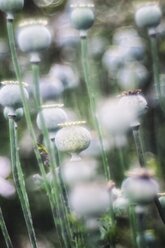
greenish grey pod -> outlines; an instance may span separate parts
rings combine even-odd
[[[10,107],[5,107],[3,113],[5,118],[8,119],[10,116],[13,117],[16,122],[20,121],[22,118],[24,113],[23,108],[20,108],[14,109]]]
[[[43,126],[43,122],[42,117],[44,120],[44,124],[46,128],[47,128],[49,132],[57,131],[60,127],[57,125],[62,123],[66,121],[67,121],[68,118],[66,113],[62,108],[56,107],[55,107],[48,106],[44,108],[38,113],[36,121],[38,127],[41,131],[44,127]]]
[[[157,3],[147,3],[147,4],[143,6],[138,9],[137,10],[135,14],[135,21],[138,27],[145,28],[150,28],[158,26],[160,22],[162,15],[161,9]]]
[[[73,8],[72,12],[71,10],[71,14],[70,16],[71,22],[76,29],[81,30],[88,30],[93,24],[95,19],[95,15],[92,9],[88,7],[84,7],[86,6],[82,7],[77,7]]]
[[[58,151],[59,150],[63,152],[76,153],[78,153],[84,150],[89,146],[91,138],[90,132],[84,127],[80,126],[66,126],[59,130],[56,135],[55,140]]]
[[[7,13],[11,13],[12,14],[22,9],[24,5],[24,0],[0,0],[0,9],[3,11]]]
[[[129,177],[123,181],[122,186],[121,188],[124,194],[130,201],[131,202],[138,204],[148,204],[152,202],[156,196],[159,191],[159,187],[157,182],[153,178],[141,177]]]
[[[18,82],[16,81],[6,81],[4,86],[0,89],[0,104],[4,107],[10,107],[14,109],[15,109],[19,108],[23,106],[21,95],[20,87]],[[28,91],[27,91],[25,87],[23,88],[25,96],[28,100],[29,96]]]
[[[22,51],[27,53],[40,52],[46,49],[50,46],[51,42],[51,33],[47,27],[46,28],[46,23],[45,21],[37,20],[31,20],[22,24],[21,26],[21,23],[17,33],[17,42],[20,49]]]

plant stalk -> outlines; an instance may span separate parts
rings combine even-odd
[[[5,240],[6,246],[8,248],[13,248],[13,246],[8,232],[5,221],[3,215],[1,207],[0,210],[0,226]]]
[[[97,131],[100,143],[101,150],[101,154],[103,163],[104,172],[107,179],[110,179],[110,171],[107,157],[105,151],[103,143],[103,137],[101,128],[99,123],[98,118],[96,111],[95,93],[93,87],[92,88],[92,83],[90,77],[89,61],[88,55],[87,44],[87,38],[85,37],[81,37],[81,50],[82,62],[83,72],[87,90],[89,100],[90,108],[90,112],[92,119],[93,124]]]
[[[9,125],[10,143],[11,158],[12,166],[12,171],[14,180],[16,187],[17,192],[21,205],[25,220],[29,237],[31,243],[31,247],[33,248],[37,248],[38,247],[37,244],[36,237],[33,225],[32,217],[31,215],[28,197],[26,192],[24,179],[22,171],[20,164],[18,152],[17,141],[17,137],[16,124],[13,117],[9,117]]]
[[[132,127],[133,134],[134,140],[136,146],[136,150],[140,166],[143,167],[145,166],[145,161],[143,149],[142,144],[142,142],[139,129],[140,125],[138,126]]]

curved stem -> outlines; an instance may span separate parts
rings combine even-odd
[[[32,217],[31,215],[28,197],[26,192],[24,179],[22,171],[20,164],[17,147],[17,133],[16,128],[17,128],[15,124],[14,119],[10,117],[9,119],[9,123],[10,143],[11,156],[12,166],[12,171],[14,180],[16,187],[17,193],[20,201],[24,216],[30,241],[33,248],[37,248],[38,247],[37,244],[36,237],[33,225]]]
[[[19,83],[22,101],[25,115],[27,125],[31,136],[35,154],[37,159],[38,164],[42,177],[43,175],[44,181],[44,187],[48,197],[52,213],[55,226],[56,227],[57,226],[56,221],[55,210],[54,204],[52,201],[52,193],[50,188],[47,182],[46,176],[46,172],[44,167],[42,161],[37,145],[37,140],[35,132],[33,128],[32,119],[31,121],[30,111],[27,99],[26,98],[23,86],[21,73],[18,62],[16,48],[15,44],[15,40],[13,28],[13,21],[7,19],[7,27],[9,44],[11,52],[13,65],[14,67],[17,80]],[[57,230],[60,246],[62,248],[60,236]]]
[[[13,246],[8,232],[5,222],[2,211],[1,207],[0,210],[0,226],[5,240],[6,246],[8,248],[13,248]]]

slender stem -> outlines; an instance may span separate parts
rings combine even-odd
[[[119,160],[119,162],[120,166],[119,164],[120,170],[120,174],[122,180],[124,178],[124,174],[126,170],[125,161],[124,162],[123,148],[121,147],[117,147],[117,153]]]
[[[153,71],[154,83],[156,87],[157,95],[160,101],[161,97],[160,80],[159,69],[159,59],[157,45],[157,39],[156,34],[154,31],[153,33],[151,32],[155,30],[150,29],[149,32],[150,45],[151,49],[152,63]]]
[[[61,217],[60,219],[60,213],[64,214],[65,217],[65,213],[63,203],[61,197],[62,196],[61,191],[60,185],[58,184],[58,180],[52,180],[50,184],[51,190],[50,200],[52,201],[53,208],[54,208],[59,216],[59,226],[61,233],[61,239],[62,237],[64,247],[69,247],[68,242],[69,244],[69,240],[66,238],[67,230],[65,229],[65,225],[63,225],[63,221]],[[50,163],[50,167],[53,178],[57,178],[56,167],[57,169],[57,163],[55,156],[53,148],[52,150],[52,145],[50,140],[48,130],[46,126],[44,117],[41,109],[40,114],[40,118],[42,126],[42,130],[46,146],[48,150],[49,157]],[[33,81],[34,81],[36,86],[35,89],[36,105],[37,109],[39,109],[41,104],[40,93],[36,91],[39,91],[39,63],[34,63],[36,64],[32,64]]]
[[[33,128],[32,119],[31,121],[30,111],[27,99],[26,98],[22,82],[22,79],[20,70],[18,62],[16,50],[14,33],[13,28],[13,21],[7,19],[7,27],[9,44],[11,52],[13,65],[15,70],[16,77],[19,83],[22,101],[23,103],[24,111],[27,125],[31,136],[35,154],[37,159],[38,164],[42,177],[43,175],[44,181],[44,187],[46,191],[49,201],[53,217],[53,220],[56,228],[57,224],[56,223],[55,209],[54,205],[52,201],[52,193],[49,186],[47,182],[46,176],[46,172],[44,167],[42,161],[37,145],[37,140],[35,132]],[[57,231],[60,247],[63,247],[61,243],[60,235],[58,232],[58,228]]]
[[[39,64],[37,63],[31,63],[32,65],[33,82],[34,92],[34,96],[36,104],[36,105],[37,111],[41,105],[41,98],[40,94],[39,79]]]
[[[21,83],[21,73],[18,62],[17,57],[15,42],[14,35],[13,24],[13,20],[9,19],[7,19],[7,29],[8,35],[9,45],[11,53],[12,60],[17,80]]]
[[[137,233],[137,225],[136,221],[135,214],[134,206],[132,205],[130,205],[129,208],[129,216],[130,224],[132,232],[134,247],[137,248],[138,248],[137,243],[136,237]]]
[[[145,226],[144,221],[145,223],[144,216],[145,218],[144,213],[137,213],[138,230],[139,236],[138,244],[138,248],[147,248],[147,247],[144,234]]]
[[[12,165],[12,169],[13,177],[15,182],[16,188],[21,205],[23,212],[26,224],[29,237],[31,244],[31,245],[33,248],[37,248],[38,247],[37,244],[36,237],[34,229],[33,224],[28,198],[25,187],[25,184],[22,171],[20,164],[17,147],[16,127],[15,124],[14,119],[10,117],[9,119],[9,123],[10,143],[11,157]]]
[[[159,200],[158,197],[155,197],[154,202],[158,210],[159,214],[160,217],[163,223],[165,224],[165,217],[164,210],[163,210]]]
[[[107,157],[105,151],[103,143],[102,132],[98,119],[96,112],[96,108],[95,97],[94,89],[92,88],[91,81],[89,76],[90,74],[89,65],[89,61],[87,47],[87,38],[85,37],[81,37],[81,46],[82,62],[84,77],[86,85],[88,95],[90,106],[90,113],[92,118],[93,124],[95,127],[97,131],[100,143],[102,153],[101,154],[103,163],[104,171],[105,175],[107,179],[110,179],[110,171]]]
[[[13,248],[13,246],[8,232],[5,222],[2,211],[1,207],[0,210],[0,226],[5,240],[6,246],[8,248]]]
[[[145,166],[144,152],[143,151],[142,142],[139,129],[139,126],[134,127],[132,128],[134,140],[135,141],[136,149],[137,154],[140,166],[143,167]]]

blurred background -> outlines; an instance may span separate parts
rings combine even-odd
[[[104,105],[108,99],[121,95],[123,91],[136,90],[140,88],[148,103],[148,109],[141,121],[142,128],[141,133],[147,166],[153,169],[160,184],[161,191],[165,190],[165,161],[164,157],[165,145],[164,139],[165,135],[165,118],[164,111],[160,108],[153,80],[152,61],[149,40],[146,29],[136,27],[134,16],[137,5],[148,1],[116,0],[95,0],[95,23],[88,32],[88,50],[92,82],[96,91],[97,109],[102,112]],[[95,145],[95,133],[92,129],[88,108],[89,104],[84,83],[81,61],[81,52],[79,32],[70,25],[69,6],[72,1],[54,0],[25,0],[24,9],[16,14],[14,24],[17,35],[19,22],[28,18],[48,18],[48,27],[52,35],[52,43],[48,49],[41,53],[40,74],[40,88],[43,99],[55,99],[55,102],[62,102],[73,120],[85,119],[89,125]],[[39,189],[34,190],[29,187],[32,175],[39,173],[30,137],[24,119],[19,123],[19,138],[21,162],[25,177],[27,181],[27,186],[36,233],[40,241],[39,247],[49,248],[58,246],[52,218],[46,195]],[[2,194],[0,201],[5,220],[15,248],[29,248],[29,244],[24,220],[17,196],[7,200]],[[120,167],[120,160],[116,146],[123,148],[123,157],[126,169],[137,163],[136,152],[133,144],[132,133],[128,131],[126,140],[120,137],[115,144],[113,138],[105,135],[105,144],[107,155],[111,165],[111,173],[112,179],[120,188],[123,177],[118,171]],[[9,80],[14,80],[14,72],[10,55],[4,13],[0,11],[0,81]],[[159,0],[162,12],[162,19],[160,24],[157,28],[157,40],[160,65],[162,100],[164,110],[165,106],[165,0]],[[117,244],[116,248],[133,247],[130,238],[128,218],[118,218],[119,227],[117,231]],[[3,110],[1,107],[0,122],[0,156],[10,157],[8,124],[3,115]],[[165,228],[153,206],[148,222],[153,227],[157,240],[156,247],[163,248],[165,243],[164,232]],[[24,53],[17,47],[18,57],[23,73],[23,78],[29,85],[29,92],[31,92],[32,84],[31,67],[29,61],[29,56]],[[81,156],[94,156],[100,164],[101,157],[94,144]],[[0,234],[0,248],[6,247],[1,232]],[[40,131],[35,126],[38,139],[40,139]],[[104,241],[99,247],[108,247]],[[36,121],[34,116],[34,126]]]

